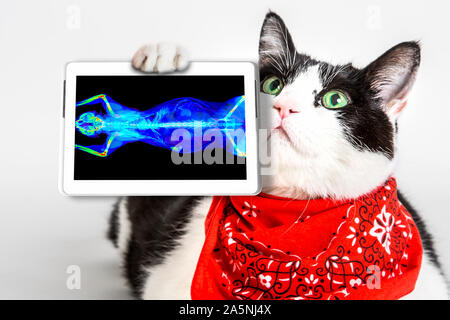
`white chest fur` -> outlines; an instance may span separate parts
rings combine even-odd
[[[190,291],[191,283],[197,263],[205,238],[204,222],[212,201],[212,197],[206,197],[199,201],[198,205],[194,207],[191,220],[187,223],[185,228],[186,232],[179,240],[179,245],[176,249],[169,253],[162,264],[147,269],[147,279],[145,283],[142,295],[142,299],[190,299]]]

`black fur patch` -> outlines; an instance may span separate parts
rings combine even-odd
[[[321,62],[319,66],[320,76],[324,89],[316,97],[316,101],[321,101],[324,94],[333,89],[338,89],[344,92],[348,95],[350,102],[346,107],[335,110],[330,110],[330,112],[336,112],[345,132],[347,139],[351,142],[353,146],[359,150],[367,150],[373,152],[382,152],[387,158],[392,159],[394,154],[394,133],[392,124],[388,117],[379,104],[378,99],[374,98],[368,89],[368,84],[365,80],[365,71],[355,68],[350,64],[342,66],[334,66],[327,63]]]
[[[191,217],[192,209],[201,197],[127,197],[127,208],[132,229],[129,244],[124,263],[124,272],[135,296],[139,298],[146,275],[143,268],[163,263],[167,254],[177,246],[177,241],[185,232],[184,227]],[[120,229],[118,225],[117,210],[117,203],[110,219],[110,229],[108,233],[110,239],[117,244],[117,234]]]
[[[118,245],[118,208],[121,198],[119,198],[115,203],[109,219],[109,226],[107,234],[107,238],[112,241],[113,244],[117,249]]]

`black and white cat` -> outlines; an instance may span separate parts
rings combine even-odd
[[[396,156],[395,149],[398,117],[405,105],[408,93],[413,84],[420,61],[420,46],[414,42],[405,42],[394,47],[363,69],[356,68],[350,64],[337,66],[326,63],[297,52],[285,24],[277,14],[269,12],[264,21],[260,35],[259,62],[261,85],[261,105],[262,127],[270,130],[268,143],[271,148],[273,174],[263,177],[263,191],[275,195],[299,199],[330,197],[335,199],[356,198],[373,190],[384,183],[393,172]],[[112,213],[109,236],[119,250],[126,277],[136,297],[147,299],[190,299],[190,285],[204,240],[204,221],[211,202],[211,197],[124,197],[119,200]],[[432,239],[422,220],[399,192],[399,199],[408,209],[420,230],[425,251],[421,272],[415,290],[405,298],[418,299],[448,299],[446,281],[433,246]],[[167,45],[141,47],[132,60],[134,67],[143,71],[162,72],[183,68],[187,64],[185,56],[178,47]],[[346,99],[348,107],[332,110],[323,106],[323,95],[331,90],[335,93],[329,97],[335,103]]]

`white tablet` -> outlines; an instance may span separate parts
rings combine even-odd
[[[251,62],[192,62],[187,71],[164,74],[147,74],[134,70],[129,62],[72,62],[67,65],[64,97],[61,181],[61,190],[67,195],[241,195],[258,193],[260,189],[257,155],[256,69]]]

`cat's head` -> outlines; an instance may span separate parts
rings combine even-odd
[[[331,197],[340,199],[358,197],[381,185],[393,172],[397,126],[397,120],[406,103],[407,96],[413,84],[420,61],[420,46],[415,42],[406,42],[393,47],[362,70],[350,65],[331,65],[298,52],[286,27],[280,17],[269,11],[264,21],[261,32],[259,50],[261,103],[262,126],[270,130],[269,139],[273,171],[271,175],[263,176],[263,191],[277,195],[301,198]]]

